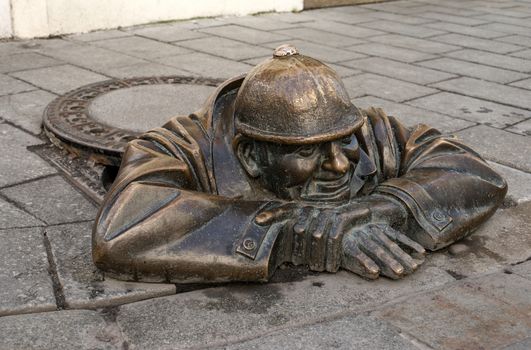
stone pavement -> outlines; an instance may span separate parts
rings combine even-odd
[[[378,349],[531,349],[531,0],[404,0],[377,4],[235,18],[215,18],[120,29],[42,40],[0,42],[0,292],[0,349],[111,349],[244,348],[273,349],[353,348]],[[41,116],[46,105],[57,96],[79,86],[111,78],[175,74],[223,79],[246,71],[272,53],[271,49],[284,42],[294,43],[301,52],[322,59],[336,69],[342,77],[354,102],[361,107],[377,105],[411,125],[422,122],[455,134],[481,153],[509,182],[509,194],[503,208],[473,235],[448,249],[431,255],[417,274],[400,281],[380,280],[371,283],[343,271],[335,275],[307,273],[303,270],[280,270],[272,283],[202,287],[165,284],[124,283],[106,277],[92,266],[90,255],[90,230],[97,208],[63,178],[59,171],[32,152],[30,147],[47,142],[41,133]],[[202,86],[190,86],[175,93],[184,96],[177,108],[192,112],[206,92]],[[101,115],[119,115],[120,108],[94,105]]]

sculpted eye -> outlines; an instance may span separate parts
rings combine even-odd
[[[305,145],[307,146],[303,146],[299,147],[296,151],[297,155],[304,157],[309,157],[313,155],[315,153],[316,147],[315,145]]]

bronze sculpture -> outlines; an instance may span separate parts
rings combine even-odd
[[[292,46],[284,45],[275,50],[274,57],[258,65],[245,76],[231,79],[220,85],[198,113],[173,118],[162,127],[148,132],[128,145],[118,175],[101,208],[93,231],[93,260],[98,267],[119,278],[146,281],[197,282],[266,281],[280,264],[308,265],[311,270],[335,272],[342,268],[371,279],[383,276],[399,278],[414,271],[423,261],[424,249],[435,250],[445,247],[470,233],[493,214],[501,203],[507,190],[506,182],[475,152],[455,139],[423,124],[409,130],[396,119],[375,108],[363,111],[352,105],[341,81],[333,70],[319,61],[299,54]]]

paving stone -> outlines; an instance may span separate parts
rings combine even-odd
[[[57,96],[42,90],[37,90],[33,91],[0,97],[0,117],[34,134],[39,134],[41,131],[42,118],[45,107]]]
[[[292,37],[280,34],[277,33],[254,29],[230,24],[232,25],[213,27],[201,29],[200,32],[212,35],[245,42],[251,44],[262,44],[264,43],[285,40],[286,41]]]
[[[140,58],[147,59],[153,59],[161,57],[178,55],[183,54],[190,53],[190,50],[183,48],[149,39],[134,36],[132,37],[118,38],[93,42],[92,44],[96,46],[126,54]]]
[[[403,9],[406,15],[419,15],[425,13],[432,12],[443,13],[447,14],[454,15],[458,12],[462,16],[470,17],[475,16],[483,15],[486,13],[476,10],[470,9],[466,9],[462,8],[457,11],[456,8],[430,4],[428,5],[415,7],[413,13],[407,13],[407,9]],[[446,5],[448,2],[443,3]],[[439,3],[443,4],[440,1]]]
[[[36,90],[35,87],[17,79],[15,79],[4,74],[0,74],[0,96],[28,91]]]
[[[87,33],[71,35],[67,36],[68,39],[83,42],[88,42],[102,40],[118,38],[130,36],[133,34],[120,30],[102,30],[100,31],[95,31]]]
[[[500,174],[501,174],[508,184],[508,192],[505,198],[510,202],[517,203],[521,203],[531,201],[531,173],[525,172],[493,162],[488,163]]]
[[[514,264],[528,259],[531,255],[531,233],[528,228],[530,224],[531,210],[531,202],[519,201],[518,206],[505,209],[500,209],[487,221],[478,228],[473,234],[453,244],[463,246],[462,252],[452,254],[452,248],[430,255],[426,263],[426,267],[435,267],[450,273],[458,279],[500,271],[510,264]],[[514,182],[515,177],[511,175],[507,177],[510,186]],[[518,201],[519,194],[517,198],[508,198],[508,201]],[[507,172],[500,172],[502,176],[506,176]],[[513,188],[509,195],[517,189]],[[494,167],[498,172],[500,167]],[[530,176],[525,176],[527,182]]]
[[[507,275],[502,273],[464,281],[435,292],[427,293],[405,302],[384,308],[373,313],[373,315],[398,327],[433,348],[456,349],[489,349],[500,348],[528,337],[531,330],[529,323],[529,317],[531,310],[529,295],[531,291],[531,282],[515,275]],[[508,284],[515,288],[507,288]]]
[[[474,49],[487,51],[497,53],[506,53],[513,52],[522,48],[521,47],[513,44],[497,42],[495,43],[491,40],[478,38],[460,34],[452,33],[453,34],[448,34],[434,37],[429,39],[433,40]]]
[[[0,56],[6,56],[21,53],[27,52],[28,51],[25,47],[21,46],[25,43],[24,42],[18,41],[4,41],[0,42]]]
[[[453,79],[433,84],[430,86],[444,90],[480,98],[509,105],[526,109],[531,109],[531,99],[529,99],[529,91],[524,89],[509,86],[467,77],[461,77],[459,78]]]
[[[362,53],[364,54],[387,58],[409,63],[417,61],[430,59],[436,57],[435,55],[414,51],[410,49],[401,48],[377,43],[369,43],[365,44],[355,45],[347,48],[353,51]]]
[[[311,16],[308,16],[306,12],[300,12],[296,13],[290,12],[283,12],[281,13],[267,13],[260,16],[253,16],[253,18],[258,18],[271,19],[275,21],[279,21],[285,23],[292,24],[296,25],[300,23],[313,21],[315,18]],[[258,29],[270,30],[268,29],[255,27]],[[241,23],[241,25],[246,26],[245,23]],[[247,17],[241,17],[244,18],[249,18]]]
[[[376,35],[382,35],[387,33],[382,31],[363,27],[355,25],[326,21],[315,21],[313,22],[303,23],[302,26],[308,28],[310,28],[322,31],[330,32],[345,36],[352,37],[363,38]]]
[[[453,280],[450,275],[436,269],[421,269],[404,280],[394,281],[385,279],[369,282],[344,271],[334,274],[320,274],[297,281],[283,283],[255,284],[233,284],[226,286],[179,294],[121,306],[117,316],[117,321],[125,337],[132,346],[139,349],[150,348],[181,348],[211,345],[221,342],[231,342],[247,339],[267,331],[273,333],[290,326],[303,324],[314,323],[330,316],[372,307],[414,292],[443,285]]]
[[[42,226],[45,224],[33,216],[27,213],[1,198],[0,199],[0,229],[15,228],[29,227],[36,226]]]
[[[512,53],[511,55],[514,56],[522,58],[531,60],[531,49],[527,49],[529,50],[524,50],[517,52]]]
[[[366,16],[377,18],[383,20],[398,22],[408,24],[422,24],[431,22],[435,21],[431,19],[422,18],[409,15],[405,15],[394,13],[376,11],[368,14]]]
[[[510,24],[525,27],[531,27],[531,24],[529,23],[529,19],[504,16],[499,14],[483,14],[485,15],[477,16],[477,18],[485,20],[491,22],[496,22]],[[502,40],[504,39],[500,39],[498,40]]]
[[[224,18],[223,20],[229,23],[236,24],[236,25],[260,30],[265,31],[270,31],[295,27],[298,25],[293,23],[298,23],[313,20],[310,18],[306,18],[300,14],[293,14],[293,19],[290,21],[288,17],[284,15],[289,15],[289,13],[283,13],[281,14],[272,14],[265,16],[250,16],[234,17]]]
[[[116,90],[100,96],[94,99],[89,106],[88,114],[99,122],[119,128],[140,132],[144,132],[163,125],[172,117],[179,115],[187,115],[199,109],[216,88],[211,86],[184,84],[157,84],[159,85],[139,86]]]
[[[129,32],[135,35],[166,42],[171,42],[194,39],[201,38],[205,37],[206,35],[196,31],[184,29],[177,25],[168,24],[166,25],[148,26],[141,28],[132,28]]]
[[[178,45],[191,49],[234,60],[242,60],[266,55],[271,53],[270,51],[264,48],[224,38],[208,37],[207,38],[197,39],[178,42]]]
[[[521,19],[528,17],[530,17],[531,12],[530,14],[529,9],[528,9],[524,7],[511,7],[510,9],[506,9],[490,8],[486,7],[482,9],[482,11],[490,13],[494,13],[500,15],[500,16],[513,17]]]
[[[529,25],[528,27],[524,27],[510,24],[496,23],[488,23],[490,24],[486,24],[478,26],[476,27],[486,30],[496,31],[497,32],[511,34],[516,34],[526,36],[531,36],[531,32],[529,28]]]
[[[111,67],[119,67],[145,63],[146,61],[141,59],[113,51],[97,47],[87,45],[73,44],[70,42],[67,46],[61,43],[56,43],[59,47],[51,47],[45,46],[41,50],[48,55],[57,58],[75,65],[97,71]]]
[[[320,60],[324,62],[331,62],[335,63],[339,62],[353,59],[366,57],[366,55],[342,49],[324,46],[319,44],[301,40],[291,40],[290,43],[296,47],[301,54],[315,58]],[[264,45],[272,49],[267,55],[271,58],[272,50],[285,42],[278,42]]]
[[[313,17],[314,19],[321,20],[351,24],[356,24],[373,21],[374,19],[366,15],[366,13],[350,13],[345,11],[341,11],[343,7],[341,8],[304,11],[303,15],[304,14],[309,17]]]
[[[508,131],[512,132],[526,136],[531,136],[531,120],[529,119],[513,125],[505,129]]]
[[[63,62],[58,61],[54,59],[35,53],[30,52],[28,53],[23,53],[6,56],[4,56],[0,62],[0,73],[12,72],[36,68],[46,67],[63,64]]]
[[[458,46],[450,45],[423,39],[415,38],[393,34],[378,36],[369,38],[370,41],[377,42],[382,44],[404,48],[433,54],[446,52],[456,50],[460,48]]]
[[[497,128],[504,128],[520,121],[531,117],[531,112],[487,101],[474,98],[446,92],[442,92],[437,94],[419,98],[408,102],[408,104],[425,109],[434,111],[470,121],[493,126]]]
[[[80,68],[70,65],[61,65],[52,67],[42,68],[11,73],[11,75],[37,86],[57,94],[63,94],[71,90],[75,89],[84,85],[109,79],[108,77]]]
[[[101,350],[126,348],[122,341],[117,329],[108,325],[102,317],[95,311],[83,310],[70,310],[27,315],[11,316],[0,318],[0,348],[15,350],[33,349],[45,350],[50,349],[63,350],[74,349],[85,350],[101,349]]]
[[[527,350],[531,348],[531,337],[530,337],[523,340],[512,344],[508,346],[503,348],[503,350]]]
[[[2,243],[0,247],[0,283],[2,287],[0,291],[0,316],[21,313],[39,312],[55,310],[56,306],[51,279],[47,271],[48,265],[46,252],[43,241],[42,228],[28,228],[24,229],[16,229],[0,230],[0,239]],[[5,328],[1,326],[3,318],[0,317],[0,345],[7,334],[2,334]]]
[[[447,22],[469,26],[476,26],[482,24],[488,23],[489,21],[475,18],[471,18],[470,16],[463,16],[447,14],[434,12],[423,13],[418,15],[418,16],[429,19],[442,21],[443,22]]]
[[[329,63],[325,63],[335,71],[336,71],[338,75],[342,78],[344,78],[363,73],[362,71],[356,69],[352,69],[339,64]]]
[[[419,349],[407,340],[393,327],[370,316],[358,315],[360,316],[350,316],[333,321],[320,323],[300,328],[290,329],[263,336],[250,341],[226,346],[226,349],[265,349],[272,350],[276,349],[280,350],[285,349],[287,344],[291,344],[289,348],[296,349],[387,349]]]
[[[112,77],[121,79],[125,78],[142,77],[151,76],[180,75],[189,76],[190,72],[173,67],[161,64],[150,62],[146,62],[148,63],[143,63],[129,66],[115,67],[111,67],[104,69],[99,70],[106,75]]]
[[[353,100],[353,103],[360,108],[377,107],[381,108],[388,114],[396,117],[408,127],[414,127],[419,124],[427,124],[445,133],[451,133],[474,125],[474,123],[459,119],[455,119],[448,116],[424,109],[412,107],[402,103],[397,103],[371,96],[358,98]]]
[[[343,48],[347,46],[364,43],[364,41],[350,36],[340,35],[333,33],[310,28],[294,28],[292,29],[286,29],[275,32],[277,33],[281,33],[287,36],[311,42],[317,43],[323,46],[330,46],[339,48]],[[356,27],[352,30],[353,36],[356,32]]]
[[[501,32],[486,29],[482,29],[483,26],[474,27],[444,22],[436,22],[422,25],[429,28],[433,28],[449,32],[457,33],[477,37],[489,39],[505,36],[505,34]]]
[[[175,67],[179,69],[185,70],[191,73],[185,75],[194,75],[204,77],[225,79],[245,73],[251,69],[252,65],[247,64],[226,59],[202,53],[193,53],[190,54],[168,57],[157,59],[156,61],[162,64]],[[268,55],[271,56],[271,51]]]
[[[445,56],[451,57],[467,61],[475,62],[496,67],[523,72],[531,72],[531,61],[509,56],[468,49],[445,53]]]
[[[486,158],[493,161],[531,173],[531,159],[525,151],[529,149],[529,138],[487,126],[483,125],[479,125],[459,132],[458,136]]]
[[[398,102],[403,102],[403,101],[423,96],[437,92],[437,90],[414,84],[382,76],[369,73],[366,73],[344,79],[344,83],[348,91],[351,98],[360,97],[366,95],[370,95]]]
[[[420,38],[424,38],[436,35],[444,34],[446,32],[440,30],[432,29],[424,27],[417,25],[413,25],[402,23],[385,20],[386,21],[381,21],[365,23],[360,24],[360,26],[376,29],[384,31],[391,33],[415,37]]]
[[[42,141],[18,129],[6,124],[0,124],[0,153],[2,156],[2,171],[0,171],[0,187],[10,185],[42,176],[56,173],[56,170],[35,154],[26,149],[27,146],[41,144]]]
[[[422,66],[466,76],[473,77],[485,80],[502,83],[509,83],[513,81],[523,79],[529,75],[503,69],[487,66],[480,64],[449,58],[441,58],[433,60],[416,63]]]
[[[529,279],[531,279],[531,261],[527,260],[516,265],[510,267],[508,270],[522,277]]]
[[[59,279],[62,286],[67,308],[99,308],[118,305],[146,299],[175,294],[175,284],[124,282],[105,277],[103,272],[99,271],[93,264],[91,252],[92,222],[71,224],[49,227],[45,230],[50,241]]]
[[[24,208],[27,211],[48,224],[57,224],[83,220],[90,220],[96,217],[96,209],[94,205],[88,201],[85,197],[59,176],[53,176],[45,178],[3,189],[1,193]]]
[[[368,58],[344,62],[342,64],[353,68],[398,79],[420,84],[427,84],[456,77],[456,75],[416,66],[383,58],[373,57]]]
[[[505,37],[497,38],[496,41],[501,41],[531,48],[531,37],[518,35],[511,35]]]

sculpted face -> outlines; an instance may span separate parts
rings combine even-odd
[[[240,160],[250,175],[259,179],[263,186],[281,198],[292,200],[321,201],[341,201],[350,199],[350,182],[354,170],[359,160],[359,146],[355,135],[342,138],[327,142],[303,145],[286,145],[247,139],[241,147],[248,148],[248,152],[238,152]]]

